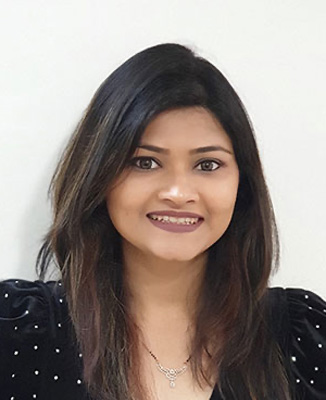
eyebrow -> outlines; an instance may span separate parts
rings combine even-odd
[[[212,145],[210,146],[200,147],[189,151],[190,155],[195,154],[210,152],[215,151],[222,151],[232,155],[234,154],[229,150],[221,146],[218,146]],[[150,151],[164,154],[168,154],[170,153],[168,149],[163,148],[151,145],[143,144],[140,145],[136,147],[140,148],[145,149]]]

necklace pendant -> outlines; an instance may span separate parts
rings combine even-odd
[[[165,375],[169,382],[169,387],[172,389],[176,387],[176,383],[175,382],[177,378],[186,372],[188,367],[187,364],[190,358],[191,357],[188,358],[182,367],[177,369],[173,368],[167,368],[160,364],[160,363],[157,358],[151,351],[146,348],[151,356],[154,358],[157,367],[160,372]]]

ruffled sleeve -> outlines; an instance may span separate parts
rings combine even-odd
[[[293,384],[295,388],[296,398],[307,400],[326,400],[326,305],[325,301],[315,294],[311,292],[300,289],[285,289],[285,295],[287,304],[288,322],[289,321],[287,343],[289,362]]]
[[[80,399],[85,398],[82,393],[81,362],[77,349],[74,344],[69,315],[62,288],[61,282],[51,282],[16,280],[8,280],[0,282],[0,387],[1,399],[15,400],[24,399]]]

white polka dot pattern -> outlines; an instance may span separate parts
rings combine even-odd
[[[326,317],[324,312],[325,308],[325,302],[315,294],[301,289],[286,289],[288,308],[290,332],[289,333],[291,368],[293,380],[297,386],[298,399],[301,397],[305,400],[326,400]]]
[[[25,400],[29,399],[52,400],[89,400],[82,378],[82,357],[77,345],[71,341],[69,317],[62,284],[53,282],[32,282],[21,280],[7,280],[0,283],[0,341],[2,348],[8,349],[8,353],[5,357],[5,364],[0,357],[0,400]]]
[[[1,398],[15,400],[29,399],[64,400],[89,400],[83,380],[82,368],[83,356],[71,338],[71,326],[62,284],[53,282],[44,283],[19,280],[0,281],[0,343],[7,353],[0,361],[0,388]],[[313,293],[298,289],[287,289],[282,292],[286,298],[286,304],[281,307],[288,307],[289,320],[285,320],[281,330],[283,335],[287,336],[288,348],[283,352],[289,355],[288,361],[296,393],[304,400],[326,400],[326,303]]]

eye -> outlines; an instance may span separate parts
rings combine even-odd
[[[221,163],[215,160],[207,160],[209,159],[201,161],[198,165],[199,165],[203,168],[201,168],[202,171],[206,171],[208,172],[216,170],[221,167]],[[215,163],[215,168],[214,166]]]
[[[151,168],[151,165],[154,163],[158,165],[158,164],[153,158],[147,157],[136,157],[131,160],[130,164],[135,167],[142,170],[146,170],[157,169],[155,168]]]

